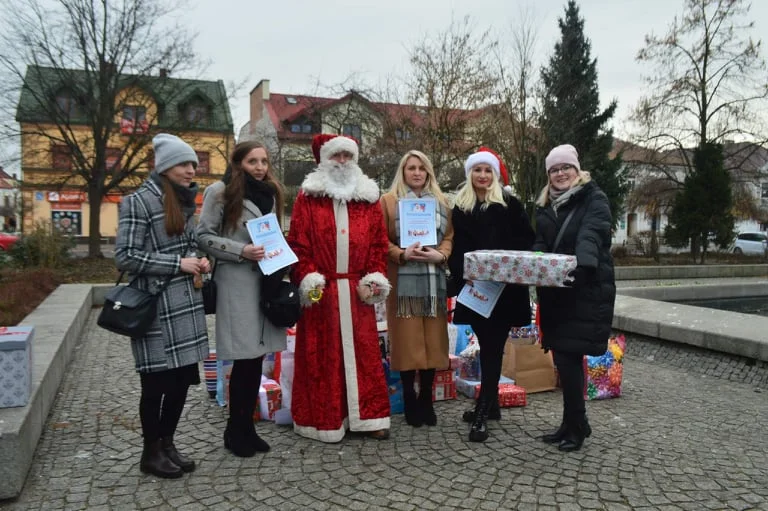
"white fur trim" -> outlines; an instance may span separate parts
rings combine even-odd
[[[327,443],[336,443],[341,441],[345,437],[345,432],[348,428],[348,422],[345,418],[341,427],[336,430],[320,430],[311,426],[301,426],[295,423],[294,424],[294,431],[301,436],[311,439]]]
[[[359,201],[373,203],[378,202],[380,194],[378,186],[373,180],[361,173],[357,178],[356,187],[342,190],[332,181],[326,172],[317,169],[306,176],[302,184],[301,188],[308,196],[325,197],[347,201]]]
[[[465,162],[465,176],[468,178],[472,168],[479,164],[486,164],[491,166],[496,177],[500,179],[500,164],[498,158],[490,152],[485,151],[482,151],[471,154]]]
[[[314,302],[311,301],[309,297],[309,291],[318,287],[323,288],[326,283],[324,276],[317,272],[310,272],[302,280],[299,287],[300,295],[300,301],[303,307],[310,307]]]
[[[363,301],[368,304],[373,305],[385,301],[387,298],[391,289],[391,286],[387,278],[381,272],[374,272],[365,275],[359,282],[360,285],[366,285],[375,284],[379,287],[380,291],[379,295],[374,295]]]
[[[320,149],[320,162],[331,160],[330,159],[333,155],[345,151],[353,155],[353,160],[357,163],[359,155],[359,149],[357,143],[353,140],[345,136],[338,136],[329,140],[322,145]]]

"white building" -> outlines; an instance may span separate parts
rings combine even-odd
[[[20,209],[20,184],[15,175],[8,175],[0,166],[0,231],[15,232],[19,230],[21,225]]]

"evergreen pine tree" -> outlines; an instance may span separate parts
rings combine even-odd
[[[669,222],[665,230],[666,241],[673,246],[681,247],[691,243],[691,252],[695,262],[698,255],[700,263],[704,262],[710,240],[723,249],[733,240],[734,217],[731,211],[733,202],[730,176],[724,166],[723,145],[709,142],[699,147],[694,152],[694,171],[686,176],[683,188],[676,196],[669,214]]]
[[[541,74],[544,87],[542,118],[542,127],[547,141],[552,147],[567,143],[577,148],[582,169],[590,171],[593,178],[608,197],[615,225],[623,209],[624,199],[630,188],[619,156],[613,159],[609,158],[613,143],[613,130],[605,127],[615,113],[617,105],[615,99],[605,110],[600,111],[599,93],[597,81],[596,59],[591,58],[591,43],[584,36],[584,23],[575,0],[569,0],[565,12],[565,17],[558,20],[562,39],[556,44],[548,66],[542,69]]]

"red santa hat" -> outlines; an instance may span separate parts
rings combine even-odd
[[[474,153],[469,156],[465,163],[465,174],[468,179],[472,168],[479,164],[486,164],[490,166],[497,177],[500,181],[502,186],[507,186],[509,183],[508,171],[502,160],[496,152],[486,147],[480,147],[477,152]]]
[[[313,137],[312,144],[312,150],[316,163],[328,161],[333,155],[342,152],[347,152],[353,155],[353,161],[358,162],[359,152],[358,144],[353,138],[334,134],[318,134]]]

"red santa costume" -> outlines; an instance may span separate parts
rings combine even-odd
[[[379,190],[375,182],[363,174],[358,165],[358,147],[354,139],[338,136],[319,135],[312,141],[318,167],[305,178],[293,208],[288,241],[300,260],[293,270],[293,277],[299,288],[304,309],[297,326],[292,406],[294,429],[300,435],[325,442],[337,442],[343,439],[346,430],[365,432],[388,430],[390,423],[390,409],[386,382],[381,360],[373,303],[385,301],[390,286],[385,276],[388,240],[379,203]],[[358,294],[358,286],[372,286],[381,292],[363,301]],[[308,298],[312,288],[323,288],[322,298],[314,303]],[[344,164],[330,158],[342,152],[349,152],[353,158]]]

